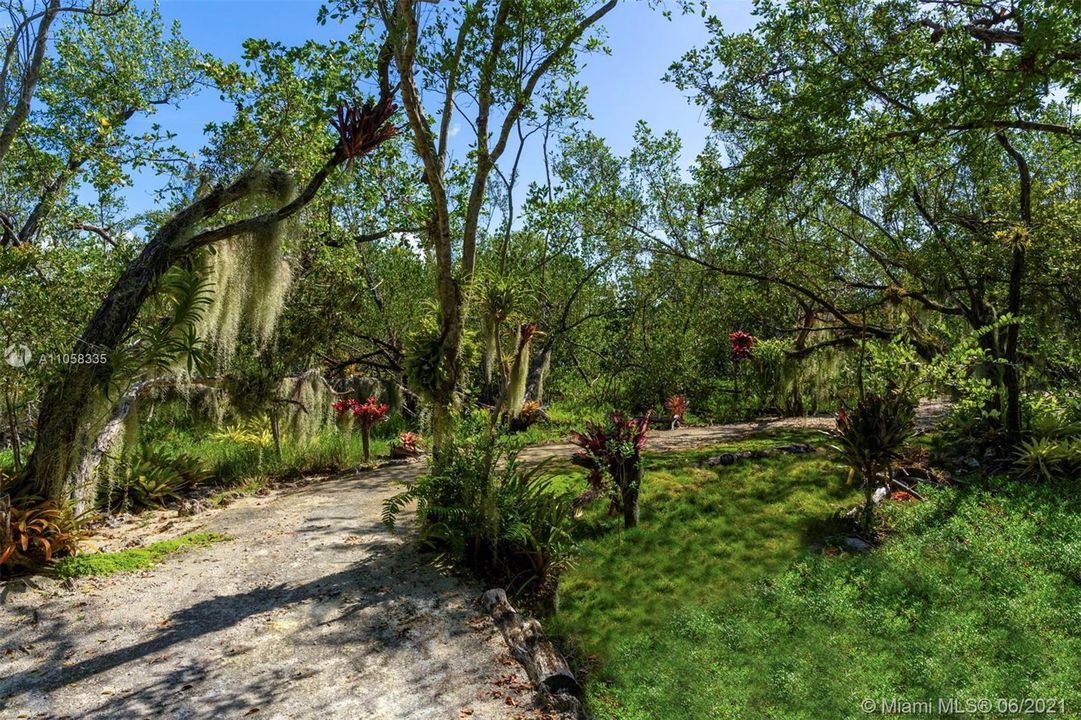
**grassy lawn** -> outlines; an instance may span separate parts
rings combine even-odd
[[[550,628],[590,671],[588,689],[596,716],[621,720],[730,718],[852,718],[865,716],[859,704],[863,698],[1062,698],[1067,716],[1081,712],[1081,508],[1049,489],[1004,484],[993,493],[975,489],[933,491],[927,503],[890,503],[885,512],[893,533],[872,553],[842,552],[834,513],[859,501],[843,483],[844,471],[824,456],[785,456],[712,470],[693,467],[693,461],[712,452],[647,457],[641,527],[623,534],[598,508],[583,525],[585,556],[564,578],[561,611]],[[793,435],[738,443],[740,449],[792,440]]]

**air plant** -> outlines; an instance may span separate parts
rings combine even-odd
[[[689,405],[685,396],[676,394],[669,397],[664,404],[665,408],[670,414],[672,418],[672,427],[674,428],[682,423],[685,415],[689,408]]]
[[[729,339],[731,347],[733,359],[738,360],[751,359],[755,338],[750,334],[740,329],[729,334]]]
[[[538,422],[545,417],[545,412],[543,406],[538,402],[534,400],[524,402],[517,417],[508,417],[508,430],[513,433],[522,431],[527,429]]]
[[[389,97],[379,102],[368,102],[360,106],[355,106],[346,101],[339,105],[336,119],[331,119],[331,124],[339,134],[338,149],[346,159],[351,160],[365,155],[396,135],[399,131],[398,127],[389,122],[397,110],[397,106]]]

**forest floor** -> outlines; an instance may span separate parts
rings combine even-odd
[[[524,672],[509,656],[497,631],[475,602],[483,588],[418,554],[405,524],[395,533],[381,524],[381,503],[425,467],[420,462],[340,475],[302,487],[277,490],[188,518],[152,516],[141,521],[142,542],[196,530],[226,534],[233,539],[178,553],[153,570],[72,581],[39,580],[40,589],[10,595],[0,613],[0,718],[103,718],[352,717],[379,720],[543,718],[543,713],[533,710]],[[648,449],[658,452],[708,446],[770,430],[831,427],[831,418],[803,418],[662,431],[652,434]],[[569,457],[574,446],[557,444],[526,449],[523,460]],[[933,406],[920,415],[934,416]]]

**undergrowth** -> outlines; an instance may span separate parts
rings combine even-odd
[[[218,542],[232,540],[228,535],[207,532],[203,533],[186,534],[173,539],[153,543],[146,546],[109,553],[100,553],[76,555],[63,558],[58,561],[54,569],[57,576],[63,578],[95,576],[106,576],[118,573],[139,571],[151,568],[161,563],[169,556],[187,548],[202,547]]]

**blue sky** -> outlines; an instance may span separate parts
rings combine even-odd
[[[668,66],[690,47],[704,43],[706,36],[702,17],[674,14],[670,22],[641,0],[625,0],[605,18],[612,55],[588,57],[580,75],[590,90],[588,103],[594,119],[584,125],[605,138],[618,154],[631,150],[633,130],[638,120],[646,120],[656,131],[677,130],[685,144],[684,158],[688,163],[702,147],[706,132],[700,109],[688,103],[675,87],[660,81]],[[289,44],[346,36],[348,28],[333,24],[320,27],[315,18],[320,4],[319,0],[159,0],[160,11],[167,24],[178,19],[185,37],[196,47],[227,60],[240,60],[243,39],[256,36]],[[178,133],[178,144],[193,151],[203,145],[202,129],[207,122],[228,118],[231,109],[219,101],[215,93],[208,92],[186,100],[180,109],[162,109],[153,120]],[[713,0],[709,12],[720,17],[729,31],[745,30],[752,24],[750,0]],[[153,176],[137,177],[135,186],[127,194],[131,211],[150,209],[157,181]],[[539,178],[541,165],[538,146],[523,161],[523,182]],[[140,5],[150,7],[150,0],[139,0]]]

